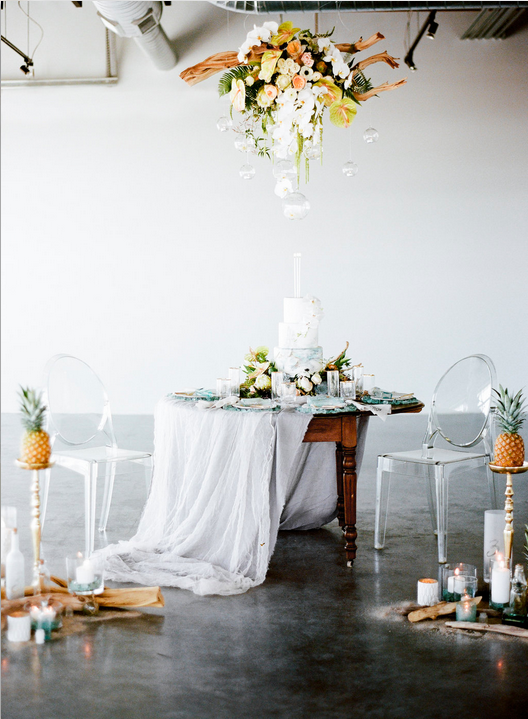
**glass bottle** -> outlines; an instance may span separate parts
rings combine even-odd
[[[13,527],[11,539],[11,547],[6,559],[6,565],[5,569],[6,575],[6,595],[7,599],[15,599],[24,597],[25,589],[25,566],[24,557],[19,548],[19,539],[17,529]]]
[[[504,609],[503,616],[503,623],[508,624],[516,624],[521,625],[525,622],[527,614],[527,582],[525,577],[523,564],[516,564],[514,574],[512,581],[509,606]]]

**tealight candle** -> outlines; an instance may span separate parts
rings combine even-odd
[[[94,582],[95,575],[93,566],[89,559],[85,559],[82,565],[78,566],[75,571],[76,571],[76,582],[80,585],[88,585]]]
[[[451,593],[455,593],[455,584],[456,580],[458,580],[459,573],[459,569],[457,567],[454,571],[454,574],[448,577],[447,588],[448,592]]]
[[[417,603],[421,606],[432,606],[438,602],[438,581],[430,578],[424,578],[417,581]]]
[[[477,607],[476,603],[472,602],[470,597],[468,595],[464,595],[462,599],[457,603],[456,608],[456,621],[476,622]]]

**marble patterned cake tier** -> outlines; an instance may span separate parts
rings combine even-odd
[[[322,346],[302,349],[300,348],[286,348],[274,347],[274,361],[278,371],[282,371],[289,376],[293,377],[301,371],[306,371],[310,374],[314,373],[323,369],[324,364]]]

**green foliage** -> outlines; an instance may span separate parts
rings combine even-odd
[[[18,393],[20,401],[20,409],[22,416],[22,424],[28,432],[33,432],[41,430],[45,417],[46,407],[42,402],[42,395],[33,389],[27,388],[21,386]]]
[[[222,75],[219,81],[218,90],[220,97],[230,93],[233,81],[236,80],[244,80],[252,73],[253,69],[250,65],[240,65],[232,68]],[[246,94],[251,88],[246,86]],[[247,102],[247,94],[246,96],[246,104]]]
[[[372,81],[364,75],[362,71],[356,70],[351,86],[347,89],[343,89],[343,96],[351,99],[359,105],[360,101],[353,94],[360,95],[369,91],[373,88]]]

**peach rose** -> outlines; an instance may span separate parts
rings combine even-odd
[[[272,84],[266,84],[263,89],[265,94],[268,98],[268,99],[272,101],[277,97],[278,91],[276,86]]]
[[[301,90],[305,87],[306,83],[305,79],[299,75],[295,75],[292,80],[292,84],[295,89],[297,90]]]
[[[306,52],[301,55],[300,60],[302,64],[308,67],[312,67],[314,63],[314,62],[313,58],[310,52]]]
[[[302,49],[301,44],[299,40],[296,40],[289,42],[286,48],[287,53],[295,60],[302,54]]]

